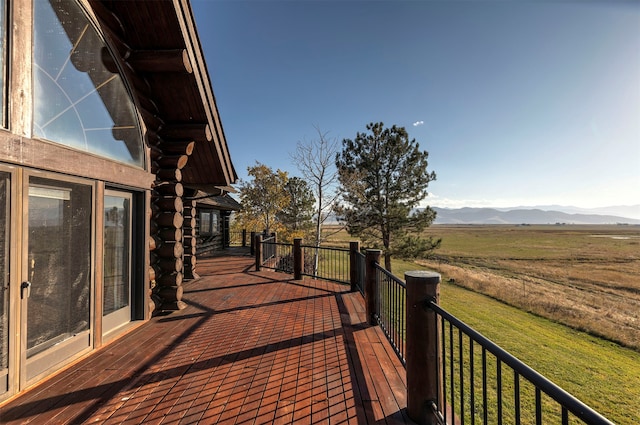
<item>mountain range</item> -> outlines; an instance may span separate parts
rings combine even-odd
[[[495,208],[470,208],[470,207],[455,209],[432,207],[437,213],[435,224],[629,224],[640,225],[640,218],[636,218],[640,212],[640,205],[625,207],[612,207],[590,210],[581,209],[573,207],[547,206],[535,207]],[[621,213],[625,215],[617,215]]]

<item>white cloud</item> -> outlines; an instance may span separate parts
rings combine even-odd
[[[421,121],[417,121],[412,124],[414,127],[422,125],[424,125],[424,121],[420,120]]]

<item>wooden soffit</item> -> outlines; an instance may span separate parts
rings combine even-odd
[[[154,137],[160,137],[166,143],[191,141],[195,142],[186,166],[181,170],[183,183],[200,187],[228,186],[236,182],[237,176],[230,156],[190,4],[187,0],[160,1],[152,0],[123,1],[119,0],[89,0],[89,4],[115,52],[121,59],[120,69],[132,90],[146,127]]]

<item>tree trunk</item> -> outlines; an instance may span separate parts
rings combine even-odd
[[[388,251],[387,249],[384,254],[385,260],[385,269],[391,273],[392,271],[391,260],[391,256]]]
[[[322,211],[321,197],[322,195],[320,191],[319,199],[316,222],[316,230],[315,245],[316,249],[314,251],[313,272],[313,276],[316,277],[317,275],[319,263],[319,249],[322,240],[321,236],[322,226],[322,219],[321,215]]]

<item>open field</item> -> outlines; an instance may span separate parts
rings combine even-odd
[[[440,272],[444,280],[490,296],[522,309],[564,324],[605,338],[640,351],[640,226],[602,226],[552,225],[526,226],[504,225],[487,226],[473,225],[435,225],[426,230],[424,234],[444,239],[433,259],[416,261],[421,267]],[[350,238],[345,231],[332,237],[334,243],[345,245]],[[394,268],[393,273],[401,277],[402,273]]]
[[[640,353],[632,350],[534,315],[455,285],[444,283],[441,289],[441,303],[443,307],[554,382],[617,424],[640,424],[640,407],[637,402],[640,398]],[[533,412],[532,397],[526,397],[528,387],[524,384],[520,386],[523,392],[522,399],[523,423],[535,423],[533,418],[524,419]],[[505,414],[509,415],[508,399],[505,403]],[[508,419],[504,423],[514,423],[514,419]],[[490,374],[495,373],[495,368],[490,368]],[[476,374],[480,373],[480,367],[476,367]],[[505,374],[507,381],[510,374]]]
[[[520,308],[584,331],[598,335],[640,351],[640,226],[433,226],[426,233],[443,238],[442,247],[438,251],[435,259],[418,261],[424,266],[440,272],[447,281],[486,294]]]

